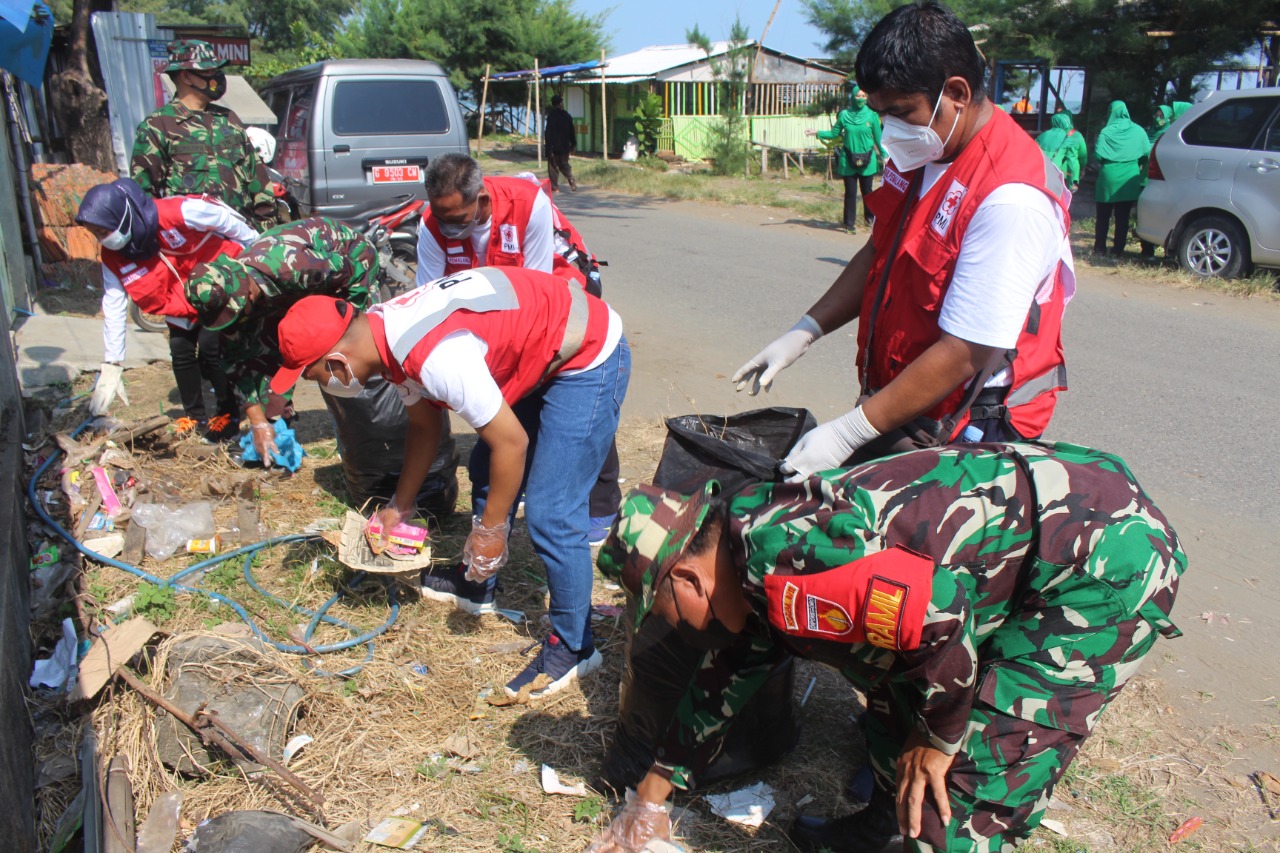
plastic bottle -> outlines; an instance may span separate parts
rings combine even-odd
[[[167,853],[171,850],[179,828],[179,815],[183,794],[177,790],[162,794],[152,805],[145,821],[138,834],[136,849],[136,853]]]

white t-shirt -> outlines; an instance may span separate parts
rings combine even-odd
[[[1044,192],[1025,184],[1013,183],[998,187],[983,200],[971,219],[964,236],[955,270],[941,307],[939,326],[945,332],[972,343],[1004,349],[1014,348],[1025,324],[1032,300],[1047,302],[1057,265],[1064,264],[1069,274],[1073,268],[1071,250],[1061,212]],[[920,193],[925,194],[945,173],[949,164],[926,164]],[[987,387],[1009,385],[1008,371],[1001,371],[987,383]],[[1073,275],[1067,289],[1068,300],[1074,291]]]
[[[234,240],[246,247],[260,235],[240,215],[221,201],[190,198],[183,201],[180,208],[186,227],[197,231],[212,232],[225,239]],[[104,318],[103,334],[104,346],[104,362],[122,363],[126,354],[126,331],[129,300],[125,289],[117,276],[104,263],[102,267],[103,285],[102,307]],[[180,328],[188,329],[194,327],[194,322],[183,318],[166,318],[168,322]],[[159,258],[155,263],[164,263]]]
[[[533,204],[524,237],[523,255],[525,268],[551,273],[555,246],[553,220],[550,199],[543,193],[539,192]],[[427,229],[425,214],[418,230],[418,264],[415,282],[417,287],[457,270],[447,270],[445,251]],[[483,266],[485,262],[492,228],[492,216],[488,222],[476,226],[470,236],[475,253]]]
[[[455,412],[473,429],[479,429],[489,423],[500,411],[504,398],[484,359],[488,351],[488,343],[469,330],[457,330],[440,340],[425,360],[418,376],[409,375],[407,383],[396,386],[401,400],[406,407],[418,403],[423,397],[443,403]],[[562,371],[561,375],[570,375],[594,369],[612,355],[622,335],[622,321],[615,311],[609,307],[609,323],[606,339],[595,359],[586,367],[570,371]]]

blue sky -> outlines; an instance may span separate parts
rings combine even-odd
[[[629,52],[649,45],[683,43],[685,31],[696,23],[711,40],[724,39],[736,16],[740,16],[752,38],[759,38],[776,0],[620,0],[575,0],[574,8],[581,13],[594,14],[612,9],[605,23],[605,31],[610,40],[612,54]],[[767,46],[799,56],[814,57],[823,55],[821,34],[805,22],[800,0],[783,0],[765,39]]]

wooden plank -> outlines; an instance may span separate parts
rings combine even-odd
[[[144,618],[139,616],[119,625],[110,626],[94,643],[80,664],[78,681],[70,696],[71,702],[96,696],[117,671],[139,652],[159,629]]]

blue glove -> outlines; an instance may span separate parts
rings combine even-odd
[[[290,426],[281,418],[273,422],[275,450],[271,455],[274,463],[292,472],[296,472],[300,467],[302,459],[307,453],[299,442]],[[242,448],[242,461],[247,462],[261,462],[262,460],[253,442],[252,430],[240,437],[240,444]]]

